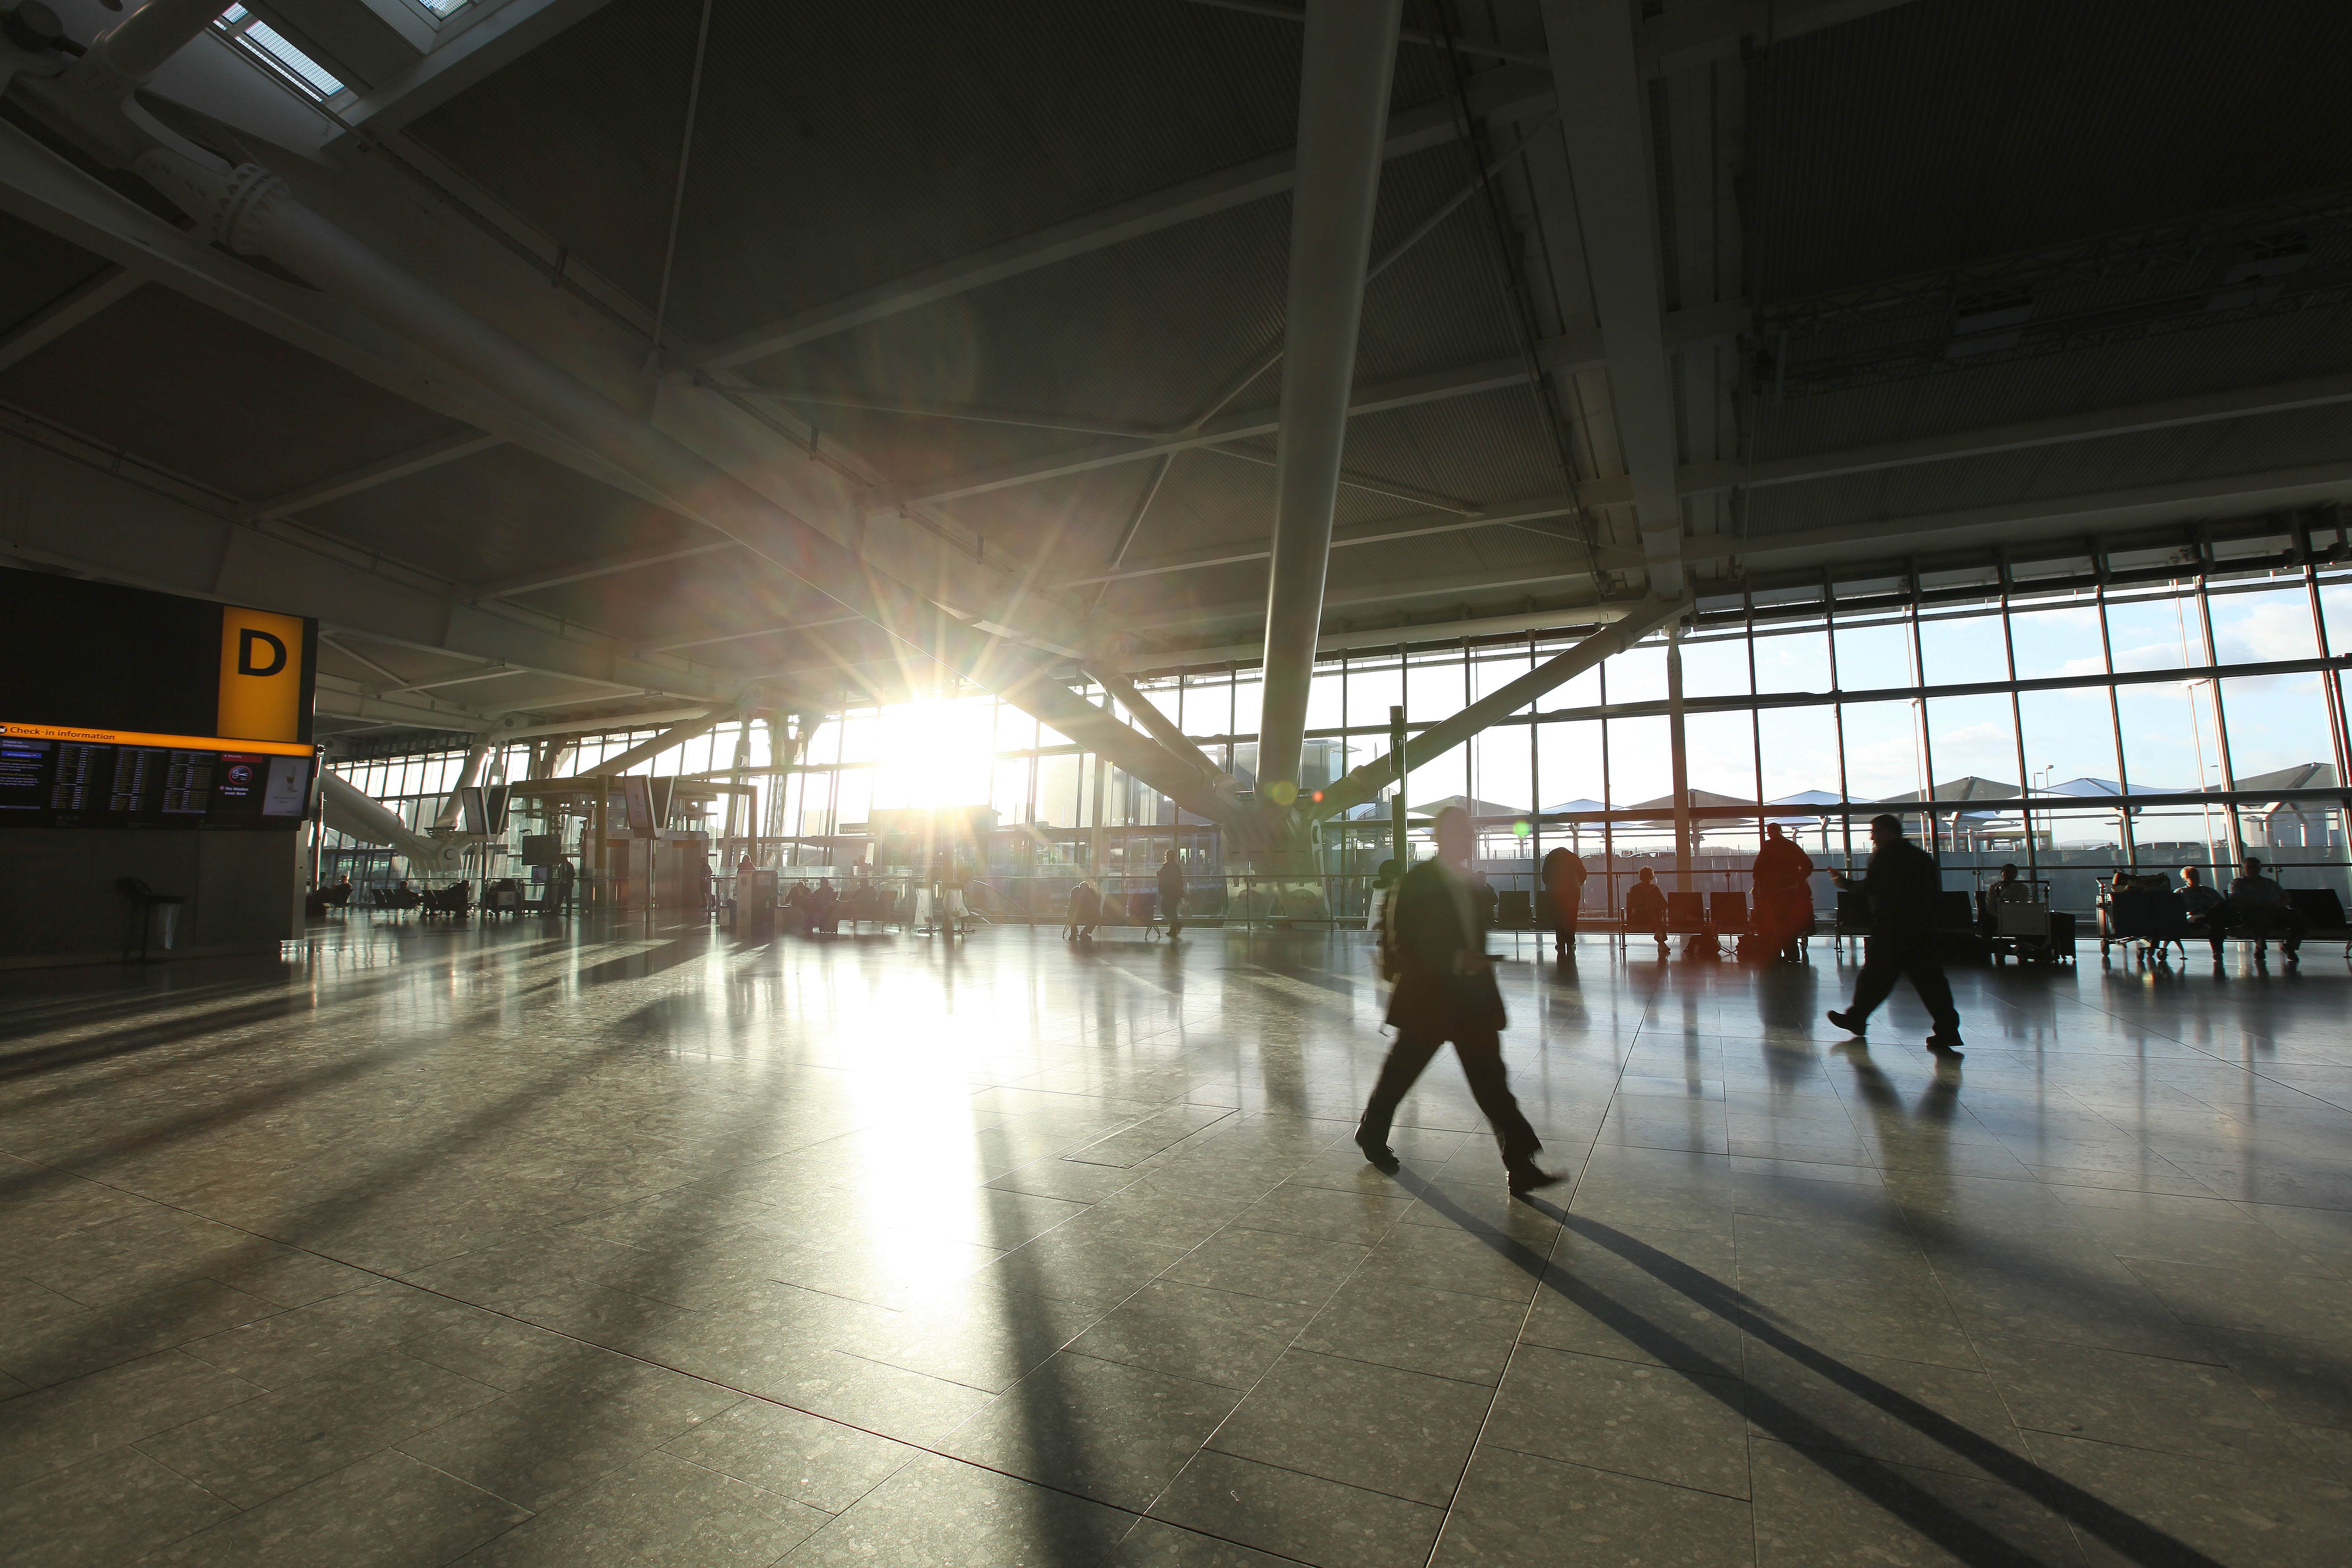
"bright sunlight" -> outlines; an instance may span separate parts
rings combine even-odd
[[[990,799],[993,746],[992,701],[936,699],[883,708],[872,805],[884,810],[987,805]]]

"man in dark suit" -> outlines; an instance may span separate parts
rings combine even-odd
[[[1872,925],[1853,1002],[1846,1012],[1829,1011],[1829,1022],[1859,1037],[1865,1032],[1868,1016],[1891,993],[1897,979],[1907,976],[1931,1016],[1934,1030],[1925,1042],[1931,1052],[1956,1058],[1962,1054],[1959,1021],[1937,947],[1936,909],[1941,891],[1940,868],[1931,854],[1905,839],[1899,817],[1883,814],[1872,820],[1873,854],[1860,888],[1870,904]],[[1843,872],[1833,870],[1830,875],[1842,887],[1854,885]]]
[[[1496,1132],[1512,1195],[1521,1195],[1559,1179],[1534,1163],[1541,1144],[1508,1088],[1497,1035],[1507,1020],[1485,947],[1485,933],[1469,873],[1475,841],[1470,818],[1460,807],[1448,807],[1436,820],[1437,858],[1412,867],[1395,892],[1382,938],[1396,983],[1386,1019],[1398,1032],[1360,1121],[1356,1141],[1370,1163],[1392,1174],[1401,1164],[1387,1141],[1396,1108],[1444,1043],[1453,1042],[1474,1097]]]

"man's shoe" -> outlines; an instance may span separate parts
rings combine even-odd
[[[1830,1010],[1826,1015],[1827,1019],[1834,1026],[1858,1037],[1866,1034],[1866,1020],[1855,1017],[1851,1013]]]
[[[1958,1058],[1964,1055],[1962,1039],[1957,1034],[1949,1035],[1930,1035],[1925,1042],[1927,1048],[1936,1055],[1955,1058]]]
[[[1559,1174],[1546,1171],[1531,1163],[1508,1167],[1507,1171],[1509,1194],[1514,1197],[1522,1197],[1534,1191],[1555,1184],[1563,1179]]]
[[[1355,1142],[1368,1163],[1384,1173],[1393,1175],[1401,1169],[1401,1162],[1391,1148],[1383,1142],[1375,1142],[1360,1132],[1356,1137]]]

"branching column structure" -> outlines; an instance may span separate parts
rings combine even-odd
[[[1293,202],[1276,479],[1277,508],[1272,545],[1264,654],[1265,679],[1258,755],[1258,795],[1265,809],[1286,813],[1297,796],[1305,723],[1323,603],[1362,299],[1378,194],[1402,0],[1309,0],[1306,16],[1296,186]]]

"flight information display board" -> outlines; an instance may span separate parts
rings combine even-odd
[[[267,612],[27,572],[0,571],[0,624],[12,648],[0,661],[0,827],[293,828],[307,814],[317,766],[310,732],[317,623]]]

